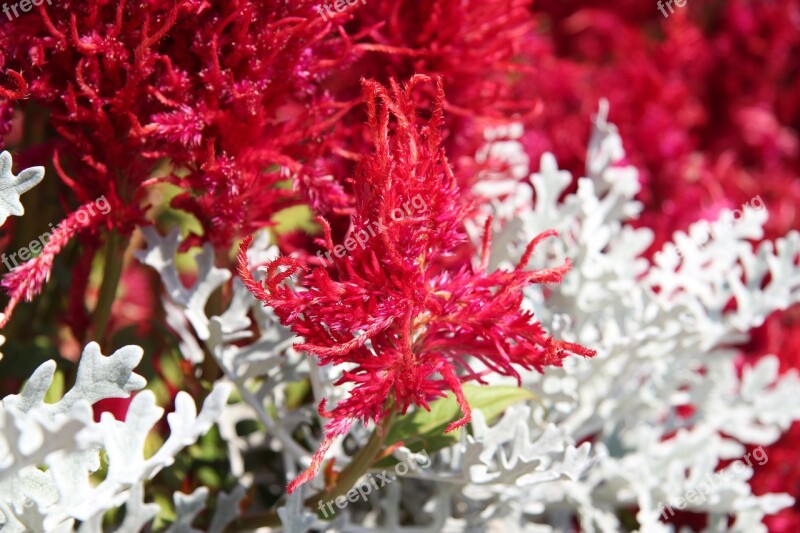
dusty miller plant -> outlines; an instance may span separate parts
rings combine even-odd
[[[577,192],[563,195],[573,179],[568,172],[560,171],[553,156],[546,154],[527,185],[511,176],[495,176],[495,241],[506,245],[492,260],[498,265],[519,258],[525,239],[545,228],[556,228],[563,238],[547,242],[533,258],[532,268],[556,258],[571,257],[575,266],[560,285],[528,292],[528,303],[556,335],[594,347],[599,351],[594,359],[571,358],[561,369],[526,376],[525,383],[541,400],[529,403],[533,420],[543,419],[558,428],[569,442],[591,442],[596,463],[579,480],[559,480],[542,484],[518,483],[495,487],[480,494],[498,510],[480,517],[490,522],[498,521],[515,530],[567,530],[575,518],[584,531],[620,531],[619,511],[634,509],[640,531],[672,531],[673,527],[660,521],[661,505],[678,501],[725,461],[744,456],[744,444],[769,445],[800,416],[800,407],[791,399],[799,384],[795,371],[779,376],[777,358],[768,355],[738,374],[736,344],[747,341],[747,332],[775,310],[785,309],[800,298],[800,269],[795,262],[800,249],[800,235],[794,232],[775,242],[762,242],[754,247],[750,241],[761,239],[766,210],[747,209],[738,220],[725,213],[707,243],[707,222],[699,222],[664,246],[652,263],[642,256],[652,240],[651,231],[632,226],[641,206],[633,199],[640,189],[636,169],[619,164],[625,155],[615,127],[606,121],[606,103],[601,103],[587,157],[587,177],[578,180]],[[742,472],[726,472],[729,482],[713,484],[710,496],[689,504],[686,510],[708,515],[708,531],[765,531],[761,518],[793,503],[789,495],[752,496],[747,480],[753,474],[750,466]],[[517,140],[520,130],[489,131],[487,145],[479,156],[505,159],[512,172],[525,172],[526,158]],[[689,415],[681,414],[680,408],[692,407]],[[484,191],[491,193],[492,185],[484,183]],[[509,453],[513,457],[518,440]]]
[[[133,398],[124,422],[105,412],[99,422],[94,422],[91,405],[101,399],[126,397],[146,384],[144,379],[132,371],[142,358],[142,349],[129,345],[105,357],[96,343],[90,343],[83,352],[74,386],[56,403],[45,403],[44,398],[52,383],[55,367],[54,361],[45,362],[36,370],[18,395],[7,396],[0,404],[0,506],[2,530],[12,532],[47,531],[73,531],[76,521],[80,521],[79,532],[101,532],[104,512],[125,504],[126,518],[117,531],[128,532],[138,531],[155,517],[158,506],[144,502],[145,483],[172,463],[176,454],[210,429],[222,410],[229,392],[227,384],[217,384],[207,398],[199,414],[192,397],[181,391],[175,399],[175,411],[167,416],[171,434],[155,454],[145,459],[144,447],[147,434],[162,417],[164,410],[156,405],[152,391],[141,391]],[[100,470],[104,459],[108,463],[104,479],[98,482],[90,476]]]

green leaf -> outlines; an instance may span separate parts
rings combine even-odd
[[[401,441],[413,451],[425,450],[431,452],[456,443],[460,436],[460,430],[445,434],[444,429],[452,422],[463,416],[452,392],[443,398],[430,403],[430,411],[419,408],[412,412],[397,418],[389,430],[385,444],[390,445]],[[506,408],[516,403],[536,398],[534,394],[528,390],[512,386],[487,386],[465,385],[463,389],[465,397],[473,410],[480,410],[489,423],[504,412]]]
[[[197,470],[197,474],[198,478],[203,485],[209,487],[213,489],[218,489],[221,483],[221,479],[218,473],[212,468],[208,466],[202,466]]]
[[[169,356],[165,356],[160,359],[161,367],[160,367],[163,377],[172,384],[181,384],[184,380],[183,372],[180,366],[180,358]]]
[[[159,505],[160,509],[159,513],[154,521],[153,528],[158,530],[175,521],[176,515],[172,498],[164,494],[158,492],[154,494],[154,502]]]
[[[289,383],[286,388],[286,407],[291,410],[297,409],[301,405],[311,389],[310,380],[305,379],[297,382]]]
[[[313,221],[313,213],[309,207],[304,205],[298,205],[281,210],[273,216],[273,221],[277,223],[274,230],[277,234],[281,234],[300,229],[308,232],[314,231],[318,228],[317,224]]]
[[[199,438],[197,443],[188,448],[188,452],[194,461],[201,461],[210,462],[224,459],[226,456],[224,443],[219,435],[217,427],[213,426],[207,433]]]
[[[45,396],[44,403],[55,403],[63,398],[65,385],[64,375],[61,370],[56,370],[53,377],[52,383]]]

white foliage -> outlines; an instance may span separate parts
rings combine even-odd
[[[602,103],[589,149],[586,178],[579,179],[577,192],[560,199],[572,180],[570,174],[559,170],[553,156],[546,154],[528,184],[520,182],[511,193],[493,200],[496,217],[492,265],[514,264],[530,238],[547,229],[558,229],[561,238],[547,240],[535,253],[530,266],[536,269],[571,258],[575,267],[546,298],[540,286],[527,291],[527,304],[554,335],[598,349],[598,355],[592,359],[572,358],[561,368],[548,368],[543,376],[531,373],[523,378],[542,400],[530,405],[571,442],[592,441],[597,462],[585,478],[533,486],[506,483],[496,490],[505,503],[481,518],[525,528],[522,513],[538,515],[543,524],[567,528],[573,515],[578,518],[584,531],[619,531],[616,511],[638,507],[637,519],[642,531],[671,531],[670,526],[659,521],[660,505],[676,502],[716,468],[720,460],[738,458],[745,452],[741,443],[769,445],[800,415],[800,406],[792,398],[800,383],[795,371],[779,376],[776,358],[768,355],[738,378],[735,366],[736,351],[722,348],[745,340],[748,329],[760,325],[768,314],[800,300],[799,235],[794,232],[775,242],[762,242],[754,252],[747,239],[760,239],[767,212],[747,208],[738,221],[726,214],[709,239],[705,223],[697,223],[658,253],[653,266],[642,255],[652,241],[652,232],[628,225],[642,207],[633,199],[640,189],[635,169],[617,164],[625,155],[616,129],[606,121],[607,104]],[[727,515],[735,516],[735,530],[760,531],[762,517],[792,503],[791,497],[776,495],[752,497],[745,473],[713,488],[709,498],[689,504],[690,510],[709,513],[712,531],[727,531]],[[487,478],[484,474],[473,478],[465,493],[480,493]],[[677,416],[681,405],[695,408],[691,417]],[[502,431],[489,431],[489,440],[502,439]],[[737,304],[734,310],[726,306],[732,298]],[[513,153],[505,138],[504,151]]]
[[[100,422],[94,423],[91,405],[102,399],[128,397],[131,392],[142,389],[147,383],[132,370],[141,361],[142,349],[129,345],[105,357],[96,343],[89,343],[82,354],[74,386],[55,404],[43,402],[54,377],[55,363],[50,360],[37,368],[19,395],[6,396],[0,404],[0,427],[3,431],[0,441],[0,509],[3,531],[71,531],[76,520],[81,521],[80,533],[92,533],[101,531],[103,513],[127,503],[126,519],[118,531],[138,531],[155,516],[158,507],[143,501],[144,483],[173,462],[175,454],[207,432],[224,407],[229,391],[225,384],[215,385],[198,415],[194,402],[188,394],[182,392],[175,398],[176,410],[167,416],[170,432],[169,438],[155,454],[145,460],[144,447],[146,436],[163,415],[164,410],[156,406],[153,393],[145,390],[136,395],[131,401],[125,421],[118,421],[109,413],[103,413]],[[101,456],[108,460],[106,478],[97,483],[89,477],[101,468]]]
[[[292,475],[309,464],[312,451],[319,445],[311,438],[306,449],[291,435],[299,428],[307,428],[309,421],[318,416],[313,406],[290,412],[284,406],[286,386],[308,376],[316,386],[315,393],[322,397],[331,380],[320,376],[317,368],[310,377],[307,357],[294,351],[292,345],[298,341],[290,331],[280,325],[276,317],[252,296],[237,277],[231,283],[231,302],[220,315],[207,316],[205,308],[209,295],[230,278],[230,271],[213,268],[213,252],[208,246],[197,256],[198,276],[195,284],[188,288],[181,284],[175,262],[175,255],[181,243],[178,231],[174,228],[165,238],[150,228],[143,231],[148,247],[136,256],[158,271],[165,288],[164,306],[169,325],[178,336],[182,356],[198,364],[210,353],[225,374],[222,380],[235,386],[244,403],[227,407],[220,425],[221,434],[227,443],[232,472],[245,476],[239,481],[246,487],[252,482],[252,475],[243,471],[244,454],[253,449],[265,447],[283,453],[286,467]],[[264,231],[257,234],[248,252],[249,264],[257,270],[258,265],[277,257],[278,249],[270,243],[268,232]],[[243,438],[237,434],[236,423],[253,418],[266,427],[266,433]],[[270,415],[270,409],[275,410],[279,416]],[[253,319],[257,334],[253,334]]]
[[[165,288],[172,302],[182,307],[185,315],[201,339],[208,339],[208,319],[205,314],[204,308],[213,292],[230,278],[230,271],[214,267],[214,252],[210,243],[206,243],[196,258],[198,267],[197,281],[192,287],[186,288],[179,278],[175,263],[175,257],[181,241],[179,228],[175,227],[164,237],[160,236],[153,227],[144,227],[142,232],[148,244],[148,249],[136,252],[136,257],[142,262],[152,267],[161,273]]]
[[[0,227],[7,220],[8,216],[20,216],[24,214],[24,209],[19,199],[20,195],[26,192],[38,184],[44,178],[44,168],[40,166],[28,168],[23,170],[16,176],[12,173],[12,159],[9,151],[3,151],[0,155]]]
[[[301,492],[297,492],[287,496],[287,503],[278,509],[278,513],[282,523],[284,533],[303,533],[309,530],[310,526],[317,520],[314,514],[305,509]]]
[[[205,507],[209,491],[206,487],[200,487],[191,494],[175,493],[173,497],[176,513],[176,521],[167,529],[167,533],[200,533],[201,530],[194,529],[191,524],[197,516]],[[245,487],[238,485],[229,493],[221,492],[218,496],[216,510],[208,529],[208,533],[224,533],[226,527],[238,517],[238,508],[245,495]]]

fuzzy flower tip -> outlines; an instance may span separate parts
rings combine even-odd
[[[546,365],[558,365],[569,352],[591,357],[595,351],[550,337],[530,312],[522,309],[523,289],[530,284],[559,282],[570,267],[569,262],[554,268],[530,272],[525,267],[538,242],[556,232],[545,232],[530,243],[517,269],[487,271],[490,247],[490,219],[480,251],[472,248],[463,224],[473,213],[472,201],[459,188],[442,148],[443,92],[440,80],[435,80],[435,107],[425,120],[417,116],[413,88],[432,79],[416,75],[404,88],[392,82],[388,88],[370,80],[362,82],[375,151],[362,159],[354,177],[355,213],[343,244],[334,245],[329,224],[320,217],[329,267],[310,267],[295,258],[283,257],[268,265],[263,283],[255,280],[249,270],[246,253],[251,238],[244,240],[239,252],[239,274],[255,297],[273,308],[283,323],[305,340],[296,347],[317,355],[321,364],[354,364],[337,383],[353,385],[348,396],[329,412],[320,404],[320,412],[331,421],[325,426],[325,438],[310,467],[287,487],[290,493],[315,475],[332,440],[346,433],[355,420],[381,422],[393,408],[405,413],[412,404],[428,409],[431,400],[453,391],[464,416],[447,427],[449,432],[469,422],[472,416],[460,384],[471,379],[482,383],[488,372],[519,378],[517,368],[542,370]],[[301,273],[294,289],[282,283],[287,278]],[[480,362],[480,372],[472,369]]]

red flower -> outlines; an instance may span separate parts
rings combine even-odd
[[[49,279],[54,258],[72,238],[75,234],[88,227],[103,215],[95,215],[93,211],[89,214],[84,205],[66,218],[54,231],[38,256],[14,268],[2,278],[0,284],[7,292],[9,296],[9,301],[0,317],[0,327],[4,327],[8,322],[14,310],[20,301],[30,301],[41,292],[44,285]],[[87,213],[83,221],[77,214],[82,211]]]
[[[303,200],[322,213],[346,217],[352,213],[354,199],[343,177],[350,175],[367,139],[363,115],[349,112],[359,104],[357,80],[362,76],[406,77],[415,72],[441,73],[451,90],[453,116],[484,114],[497,107],[507,112],[507,91],[517,49],[516,37],[530,26],[529,0],[450,0],[420,4],[377,1],[367,9],[351,10],[327,22],[318,15],[316,1],[275,2],[203,1],[198,0],[125,2],[67,0],[36,10],[0,28],[0,66],[6,74],[0,82],[0,136],[8,127],[13,101],[32,101],[44,109],[58,140],[44,145],[62,182],[70,189],[61,199],[70,207],[104,195],[114,208],[101,227],[87,227],[74,237],[92,245],[106,228],[127,236],[146,221],[148,187],[164,179],[182,188],[171,205],[195,215],[203,229],[202,236],[192,235],[185,245],[206,241],[225,251],[239,236],[271,224],[275,213]],[[457,127],[449,138],[456,154],[475,153],[472,145],[480,140],[479,127]],[[169,160],[169,175],[157,171]],[[337,229],[346,220],[330,219]],[[77,284],[72,296],[80,298]],[[292,178],[295,188],[284,186]]]
[[[265,226],[275,212],[296,201],[292,190],[275,186],[287,177],[276,170],[279,165],[298,168],[297,160],[308,157],[304,147],[327,125],[319,123],[322,111],[309,120],[308,109],[318,110],[315,86],[340,59],[334,36],[330,39],[310,0],[287,3],[222,1],[213,3],[190,0],[175,2],[109,2],[65,0],[4,26],[0,38],[4,51],[0,66],[17,69],[25,75],[15,80],[19,90],[50,111],[50,122],[62,140],[57,146],[56,170],[82,203],[103,195],[115,206],[107,224],[126,235],[145,220],[144,193],[160,160],[168,158],[176,172],[167,178],[185,189],[175,200],[175,205],[196,215],[204,229],[205,239],[224,250],[240,233]]]
[[[589,0],[580,4],[546,0],[533,4],[539,31],[525,36],[529,42],[524,58],[537,69],[518,86],[541,97],[545,104],[541,115],[527,122],[524,141],[532,161],[545,151],[555,152],[560,165],[574,174],[583,172],[588,120],[600,97],[610,99],[610,119],[619,129],[631,161],[639,170],[644,185],[639,199],[646,205],[639,223],[656,231],[652,251],[657,251],[675,230],[683,230],[709,210],[735,208],[759,194],[770,211],[765,237],[774,239],[799,226],[795,207],[800,199],[800,183],[796,178],[800,163],[800,93],[796,89],[800,76],[796,58],[800,45],[797,23],[800,7],[795,0],[760,2],[737,0],[717,4],[691,3],[665,18],[657,9],[626,0],[611,7],[598,0]]]
[[[536,114],[536,96],[523,89],[514,94],[510,89],[519,83],[519,72],[532,67],[520,65],[518,61],[525,33],[531,31],[534,21],[530,8],[531,0],[442,0],[430,1],[408,0],[384,1],[361,5],[336,16],[331,22],[341,33],[352,63],[344,63],[329,78],[323,86],[340,105],[358,102],[360,78],[373,78],[385,84],[391,78],[405,80],[416,74],[441,77],[447,92],[446,147],[460,184],[466,189],[467,181],[475,176],[473,155],[483,142],[483,123],[495,120],[506,122],[510,115]],[[341,119],[320,141],[313,168],[298,180],[297,185],[306,200],[320,215],[352,214],[352,198],[342,194],[344,178],[352,173],[360,153],[369,149],[369,140],[363,127],[367,119],[358,107],[358,112],[342,113]],[[427,105],[433,95],[417,95],[417,105]],[[334,229],[338,229],[338,220],[329,219]]]
[[[328,412],[323,401],[319,412],[332,419],[326,426],[326,435],[309,468],[288,486],[289,493],[314,476],[334,438],[347,432],[354,420],[381,422],[394,409],[404,413],[412,404],[427,408],[430,400],[453,390],[464,415],[445,430],[452,431],[470,421],[470,409],[461,390],[462,381],[478,380],[490,372],[519,378],[517,368],[542,370],[545,365],[559,365],[569,351],[591,357],[593,350],[551,338],[530,312],[521,309],[522,289],[530,284],[558,282],[570,267],[568,263],[548,270],[529,271],[523,270],[537,243],[555,232],[546,232],[532,241],[516,270],[487,272],[490,244],[487,231],[477,265],[469,262],[473,251],[463,225],[474,209],[472,201],[460,190],[442,148],[443,90],[437,78],[435,105],[428,121],[418,119],[411,91],[429,78],[415,75],[404,89],[392,81],[390,90],[370,80],[363,83],[375,153],[362,157],[354,181],[356,211],[343,245],[334,245],[328,224],[323,218],[325,257],[332,263],[331,272],[319,266],[310,271],[305,263],[285,256],[269,264],[263,286],[250,275],[245,254],[252,238],[246,238],[239,252],[239,273],[255,297],[274,308],[282,322],[305,340],[296,347],[317,355],[321,364],[355,364],[336,384],[353,383],[349,396]],[[284,280],[303,272],[296,290],[282,284]],[[471,367],[471,357],[487,369],[477,373]]]

